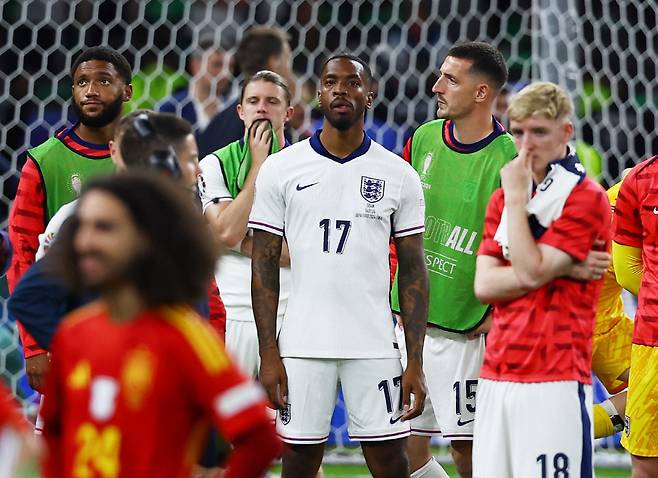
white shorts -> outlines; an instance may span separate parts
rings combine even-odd
[[[401,422],[401,383],[402,367],[399,359],[338,359],[282,358],[288,377],[288,407],[277,414],[277,430],[283,441],[293,444],[318,444],[326,441],[330,432],[331,420],[337,397],[338,385],[342,386],[345,405],[349,415],[348,434],[351,440],[364,441],[384,441],[407,437],[410,432],[409,422]]]
[[[470,340],[463,334],[449,332],[428,326],[425,336],[423,354],[423,367],[427,389],[425,408],[422,414],[411,421],[411,431],[413,435],[429,436],[439,434],[449,440],[472,440],[475,409],[475,398],[480,370],[484,355],[484,336]],[[404,365],[406,365],[406,349],[402,327],[396,326],[396,334]]]
[[[593,474],[592,450],[593,442],[592,411],[592,388],[574,381],[564,381],[537,383],[519,383],[481,379],[478,391],[478,407],[476,415],[473,454],[473,478],[511,477],[552,477],[591,478]]]
[[[251,377],[257,377],[259,372],[260,362],[257,331],[256,325],[254,321],[250,321],[232,320],[227,318],[226,322],[225,347],[235,364],[246,374]],[[277,318],[277,335],[280,330],[280,325],[283,319]]]
[[[256,377],[259,371],[260,359],[258,347],[258,340],[255,322],[250,321],[226,320],[225,348],[237,366],[246,374],[251,377]]]

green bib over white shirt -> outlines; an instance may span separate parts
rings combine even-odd
[[[419,127],[412,136],[410,149],[411,163],[420,176],[424,192],[426,209],[424,243],[425,258],[430,280],[430,294],[428,322],[446,330],[460,332],[467,331],[478,325],[484,317],[488,306],[480,303],[474,295],[474,284],[476,253],[481,241],[486,209],[491,195],[500,185],[500,169],[517,154],[512,138],[497,121],[493,120],[494,130],[488,137],[474,144],[461,144],[454,138],[452,121],[442,119],[429,122]],[[396,312],[401,312],[398,297],[398,278],[396,273],[391,295],[391,307]]]
[[[235,199],[242,189],[247,176],[251,168],[251,157],[247,132],[244,137],[208,155],[200,161],[201,175],[199,179],[199,190],[204,212],[210,205],[222,202],[229,202]],[[215,271],[215,278],[227,312],[227,320],[246,322],[254,322],[251,297],[251,259],[234,250],[229,250],[218,258]],[[280,288],[278,316],[281,317],[286,308],[290,285],[290,267],[280,267]],[[280,149],[276,135],[274,135],[270,152],[275,153]]]

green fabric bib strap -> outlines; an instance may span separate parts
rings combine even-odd
[[[486,208],[491,195],[500,185],[500,169],[517,154],[511,136],[500,129],[474,147],[457,144],[451,136],[446,120],[436,120],[423,125],[415,131],[412,140],[411,163],[420,176],[425,195],[426,215],[424,240],[425,258],[430,280],[430,297],[428,322],[446,330],[460,332],[471,330],[483,319],[488,306],[481,304],[475,297],[473,287],[476,255],[481,239]],[[392,290],[391,303],[394,311],[399,311],[397,275]]]
[[[45,217],[47,223],[58,210],[62,206],[77,198],[82,187],[93,177],[100,174],[111,174],[116,169],[110,157],[96,158],[91,158],[78,154],[65,145],[59,138],[52,137],[40,145],[29,150],[28,154],[37,164],[42,176],[45,189],[46,206]]]

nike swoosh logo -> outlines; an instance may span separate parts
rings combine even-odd
[[[300,186],[298,183],[295,190],[300,191],[310,187],[318,184],[320,182],[315,182],[317,183],[312,183],[304,186]]]
[[[401,415],[396,418],[391,417],[389,420],[389,421],[391,425],[394,424],[399,421],[402,417],[402,415]]]
[[[658,215],[658,208],[654,207],[653,209],[653,213],[657,215]]]
[[[474,419],[467,420],[462,422],[461,417],[460,417],[457,422],[457,425],[460,426],[464,426],[474,421]]]

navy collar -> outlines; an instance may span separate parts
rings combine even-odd
[[[79,137],[75,131],[80,122],[78,122],[73,125],[60,131],[58,134],[58,137],[62,138],[66,136],[71,138],[76,144],[84,146],[93,149],[101,151],[108,151],[108,144],[99,144],[93,143],[86,141]]]
[[[484,148],[499,136],[505,133],[505,129],[501,123],[492,116],[493,131],[486,137],[474,143],[467,144],[459,142],[454,135],[454,123],[451,119],[444,122],[443,137],[445,144],[453,150],[460,153],[474,153]]]
[[[567,146],[567,154],[564,158],[552,161],[548,165],[546,170],[548,174],[552,170],[554,165],[559,165],[568,171],[576,175],[580,176],[578,183],[579,184],[582,182],[586,175],[585,169],[580,162],[576,154],[572,150],[570,146]]]
[[[320,134],[323,129],[319,129],[309,138],[310,144],[313,150],[317,153],[325,157],[341,164],[346,163],[356,158],[365,154],[369,149],[371,144],[371,140],[365,132],[363,134],[364,138],[360,146],[351,153],[346,158],[339,158],[328,151],[323,145],[320,139]]]

